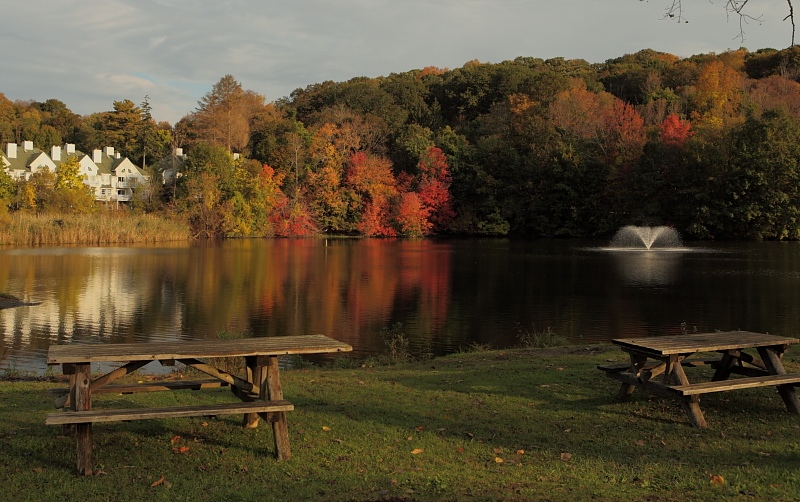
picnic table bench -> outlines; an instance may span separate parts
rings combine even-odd
[[[800,414],[800,402],[793,386],[800,385],[800,373],[787,373],[782,363],[783,355],[790,345],[800,342],[797,338],[785,337],[746,331],[732,331],[671,336],[613,339],[613,343],[629,354],[630,362],[626,364],[598,365],[598,369],[605,371],[607,376],[622,382],[618,396],[619,400],[628,400],[636,387],[679,400],[685,409],[691,424],[698,427],[708,427],[699,405],[700,396],[709,393],[768,386],[776,386],[788,410],[793,413]],[[715,370],[711,381],[691,383],[684,371],[684,367],[700,367],[708,364]],[[717,358],[703,359],[688,359],[700,353],[718,353]],[[750,354],[744,349],[755,349],[759,357]],[[730,375],[740,375],[734,379]]]
[[[106,344],[82,344],[54,345],[49,348],[47,361],[48,365],[61,365],[63,373],[70,376],[70,388],[58,390],[55,405],[63,411],[46,414],[45,424],[74,426],[77,439],[77,470],[79,474],[92,475],[92,424],[96,422],[126,421],[146,419],[243,414],[245,427],[256,428],[261,418],[272,424],[276,457],[282,461],[291,458],[286,412],[294,410],[293,405],[284,399],[279,373],[278,356],[294,354],[315,354],[352,351],[352,346],[323,335],[304,335],[224,340]],[[127,393],[190,389],[194,390],[227,386],[238,399],[238,402],[150,408],[110,409],[92,410],[93,395],[104,393]],[[212,380],[165,382],[158,382],[141,385],[109,385],[115,380],[141,368],[152,361],[157,361],[166,366],[178,362],[211,376]],[[244,357],[246,377],[242,378],[213,366],[209,359]],[[123,363],[121,366],[93,379],[91,373],[91,363]]]

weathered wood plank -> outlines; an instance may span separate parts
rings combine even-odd
[[[756,347],[787,345],[800,343],[798,338],[778,336],[761,333],[742,331],[732,331],[730,332],[723,332],[670,336],[619,339],[611,340],[616,345],[643,353],[661,356],[676,354],[686,354],[700,352],[711,352]]]
[[[689,396],[688,400],[682,400],[681,403],[687,414],[690,422],[694,426],[700,428],[707,428],[707,423],[699,405],[699,398],[696,396]],[[679,384],[683,386],[689,385],[688,379],[681,364],[675,364],[671,373],[671,378],[673,379]]]
[[[285,413],[275,413],[272,417],[273,433],[276,451],[277,460],[289,460],[291,457],[287,419]],[[283,394],[279,371],[278,361],[277,357],[270,357],[264,369],[266,373],[265,379],[262,383],[261,395],[267,394],[270,400],[283,399]]]
[[[46,425],[69,424],[80,424],[91,425],[91,423],[133,420],[203,416],[272,412],[284,412],[291,411],[295,408],[290,402],[283,400],[261,401],[226,403],[195,405],[153,408],[75,411],[59,412],[46,414]]]
[[[704,382],[670,387],[672,391],[684,396],[698,395],[708,393],[769,386],[788,385],[800,385],[800,374],[792,374],[774,375],[733,379],[717,381]]]
[[[92,404],[90,388],[91,378],[91,364],[86,363],[74,365],[76,369],[75,376],[75,383],[70,393],[70,397],[72,413],[90,413]],[[92,423],[78,423],[76,429],[77,474],[89,476],[92,475]]]
[[[769,347],[759,347],[758,352],[769,372],[775,375],[786,375],[787,373],[782,363],[783,350],[775,350]],[[787,408],[787,410],[795,414],[800,414],[800,400],[793,386],[787,385],[778,386],[778,391],[782,398]]]
[[[718,365],[721,359],[717,358],[715,359],[685,359],[680,363],[685,367],[701,367],[707,365],[714,367]],[[597,369],[608,372],[627,371],[630,367],[630,363],[622,363],[618,364],[605,364],[597,365]],[[643,368],[644,370],[648,370],[660,364],[660,361],[648,361]]]
[[[142,392],[169,391],[176,390],[194,390],[224,387],[229,385],[226,381],[210,380],[164,381],[133,384],[108,385],[92,390],[92,394],[132,394]],[[69,392],[68,388],[49,389],[49,393],[56,396],[62,396]]]
[[[48,364],[56,364],[89,362],[163,360],[189,358],[240,357],[245,356],[274,356],[281,355],[327,353],[353,351],[351,346],[323,335],[300,335],[296,336],[262,337],[233,340],[213,340],[133,343],[117,344],[82,344],[52,345],[48,351]]]

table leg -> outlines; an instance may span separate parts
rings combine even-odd
[[[262,366],[258,364],[258,357],[245,357],[246,377],[248,382],[254,385],[256,389],[261,389],[259,397],[261,399],[266,399],[267,395],[263,392],[264,388],[263,384],[266,377],[266,372]],[[249,413],[244,415],[243,422],[243,426],[247,428],[257,428],[259,424],[260,418],[259,414],[255,413]]]
[[[706,428],[707,424],[699,405],[699,397],[695,395],[689,397],[688,400],[682,400],[681,403],[685,410],[692,425],[699,428]],[[672,366],[672,377],[678,385],[689,385],[689,381],[685,373],[680,360],[677,360]]]
[[[83,411],[92,409],[90,386],[91,380],[90,363],[81,363],[75,365],[75,375],[74,384],[71,390],[71,409],[75,411]],[[92,467],[92,423],[81,423],[76,425],[77,457],[77,470],[79,475],[84,475],[89,476],[93,474]]]
[[[777,375],[786,374],[786,371],[782,364],[781,357],[784,350],[784,346],[759,347],[758,351],[768,371],[772,375]],[[793,385],[778,385],[778,391],[786,406],[788,411],[796,414],[800,414],[800,402]]]
[[[631,363],[629,371],[632,375],[639,375],[639,373],[644,366],[647,358],[631,352],[629,354]],[[621,385],[617,398],[620,401],[628,401],[636,387],[635,385],[623,382]]]
[[[726,351],[722,356],[721,360],[712,378],[712,381],[721,381],[729,378],[733,368],[737,365],[741,354],[740,351]]]
[[[291,453],[289,441],[288,426],[285,412],[275,412],[272,421],[277,460],[289,460],[291,457]],[[266,378],[262,387],[262,395],[264,385],[266,388],[267,394],[270,400],[283,400],[283,394],[279,373],[278,356],[269,356],[266,368]]]

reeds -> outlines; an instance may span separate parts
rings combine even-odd
[[[18,212],[11,214],[8,222],[0,225],[0,245],[11,246],[96,245],[146,243],[186,240],[191,239],[188,227],[185,223],[173,220],[166,217],[149,214],[139,214],[122,211],[101,211],[94,214],[65,215],[37,214]]]

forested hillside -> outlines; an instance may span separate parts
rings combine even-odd
[[[450,234],[591,237],[608,236],[625,224],[672,225],[689,239],[799,239],[800,227],[800,48],[782,50],[735,51],[684,58],[647,50],[594,65],[581,60],[522,58],[495,64],[472,61],[457,69],[426,68],[375,78],[357,77],[345,82],[317,82],[274,102],[240,85],[232,75],[223,76],[199,102],[198,107],[175,125],[153,122],[147,97],[138,107],[130,100],[115,101],[113,111],[79,117],[58,100],[13,103],[0,95],[0,136],[2,142],[32,140],[38,148],[71,142],[84,152],[110,144],[151,173],[154,188],[133,205],[142,210],[186,216],[197,236],[310,235],[318,232],[374,236]],[[24,186],[0,178],[0,195],[11,210],[46,210],[46,200],[23,200]],[[160,184],[160,169],[170,166],[180,173],[176,183]],[[170,157],[181,147],[187,158]]]

